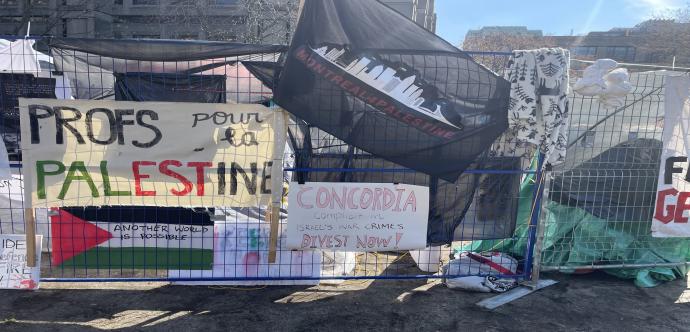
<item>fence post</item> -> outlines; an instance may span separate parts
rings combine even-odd
[[[527,284],[531,287],[535,286],[538,281],[539,269],[538,271],[539,264],[535,258],[535,245],[538,239],[537,235],[544,188],[544,164],[545,160],[544,156],[541,152],[537,151],[538,154],[539,152],[536,176],[536,185],[533,197],[534,196],[530,219],[528,226],[528,234],[527,251],[525,265],[525,276],[530,276],[530,282]],[[537,253],[538,258],[540,259],[540,255]],[[534,267],[538,268],[535,271]],[[534,278],[536,273],[536,280]],[[539,250],[542,248],[536,248]]]
[[[283,182],[283,163],[287,132],[287,122],[288,124],[287,113],[281,108],[275,108],[274,135],[274,142],[271,172],[271,203],[268,214],[270,223],[269,248],[268,257],[269,263],[275,263],[276,259],[276,254],[278,243],[280,220],[280,207],[282,202]]]

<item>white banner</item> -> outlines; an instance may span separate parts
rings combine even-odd
[[[312,248],[341,251],[381,251],[418,249],[426,247],[427,227],[429,208],[429,189],[425,187],[401,184],[365,183],[321,183],[316,182],[303,184],[291,183],[288,196],[287,246],[291,249],[308,249]]]
[[[30,189],[32,205],[37,207],[54,206],[143,205],[168,206],[254,206],[270,202],[272,170],[275,146],[275,132],[285,133],[284,112],[257,105],[72,100],[20,99],[21,128],[24,170],[28,173],[25,186]]]
[[[666,80],[665,93],[665,111],[663,135],[663,149],[661,159],[657,193],[655,204],[655,211],[651,227],[653,237],[690,237],[690,224],[688,220],[690,213],[690,178],[688,163],[688,156],[690,156],[690,76],[672,77],[668,76]]]
[[[42,236],[36,236],[36,267],[27,267],[27,245],[26,236],[22,234],[0,234],[0,288],[5,289],[28,289],[33,290],[38,289],[39,283],[41,260],[41,250]]]

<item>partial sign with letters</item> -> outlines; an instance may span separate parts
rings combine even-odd
[[[291,249],[323,249],[341,251],[378,251],[420,249],[426,246],[427,227],[429,208],[429,192],[428,187],[400,184],[368,183],[331,183],[315,182],[305,184],[291,183],[288,196],[289,218],[287,226],[287,246]]]
[[[690,224],[688,218],[690,214],[690,169],[689,165],[690,147],[690,96],[690,76],[676,77],[668,76],[666,80],[665,95],[665,113],[663,135],[663,145],[655,206],[655,211],[652,223],[652,237],[690,237]]]
[[[27,245],[26,236],[22,234],[18,235],[2,234],[0,237],[0,288],[5,289],[28,289],[33,290],[39,287],[40,264],[42,236],[38,235],[36,238],[36,248],[37,258],[35,267],[27,267]]]
[[[275,132],[284,132],[285,120],[283,112],[257,105],[73,100],[20,99],[22,144],[25,169],[30,180],[32,206],[86,206],[115,205],[179,206],[254,206],[270,202]]]

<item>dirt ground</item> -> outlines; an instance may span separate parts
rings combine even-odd
[[[244,288],[197,286],[174,286],[163,283],[111,283],[105,284],[63,283],[43,283],[41,290],[34,292],[0,290],[0,331],[28,331],[41,330],[60,331],[89,330],[214,331],[300,331],[311,330],[346,331],[391,330],[424,331],[474,330],[483,331],[531,331],[554,330],[593,331],[640,331],[645,330],[690,331],[690,291],[687,280],[671,282],[653,289],[637,289],[631,281],[623,281],[598,273],[582,276],[547,274],[546,278],[557,279],[559,283],[491,311],[482,310],[474,304],[489,295],[450,290],[441,285],[426,284],[426,280],[410,281],[350,281],[337,286],[283,286]]]

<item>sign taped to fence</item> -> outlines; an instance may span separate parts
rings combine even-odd
[[[27,243],[25,234],[2,234],[0,237],[0,288],[7,289],[38,289],[40,272],[40,264],[42,236],[38,235],[36,238],[36,248],[37,258],[35,267],[27,267]]]
[[[20,99],[21,127],[24,168],[30,180],[32,206],[138,205],[173,206],[255,206],[270,202],[272,170],[274,156],[276,132],[285,133],[285,120],[283,112],[256,105],[149,102]]]
[[[688,156],[690,156],[690,115],[690,77],[674,77],[668,76],[666,80],[665,95],[665,111],[663,135],[663,146],[655,205],[655,210],[652,223],[652,236],[657,237],[690,237],[690,224],[688,220],[690,213],[690,172]]]
[[[288,202],[287,246],[291,249],[307,249],[311,248],[341,251],[378,251],[420,249],[426,247],[427,226],[429,209],[429,187],[400,184],[370,183],[335,183],[315,182],[306,184],[290,183]]]
[[[319,284],[317,278],[321,276],[321,253],[313,250],[298,251],[284,250],[284,237],[280,233],[278,246],[277,263],[269,263],[268,256],[269,246],[270,224],[248,219],[241,218],[235,222],[215,223],[215,232],[213,270],[197,271],[170,270],[168,276],[172,278],[207,278],[211,280],[207,281],[193,281],[177,282],[177,284],[194,285],[311,285]],[[297,280],[259,280],[262,278],[274,279],[278,278],[295,279]],[[215,278],[236,278],[239,280],[213,280]],[[300,277],[312,279],[299,280]]]

